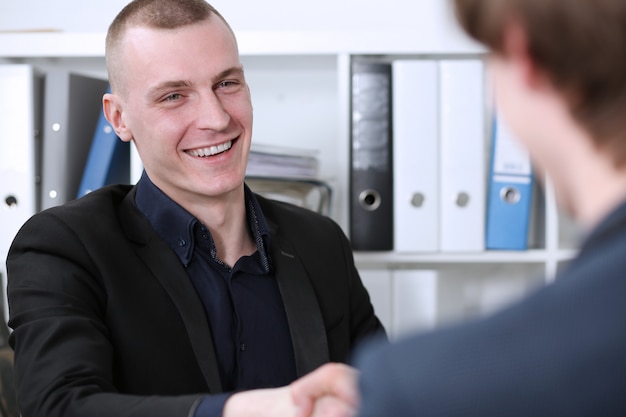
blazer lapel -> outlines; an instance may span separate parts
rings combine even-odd
[[[324,323],[314,290],[309,280],[307,273],[288,242],[273,233],[271,247],[271,254],[275,271],[275,276],[283,300],[294,349],[297,374],[301,376],[313,370],[319,366],[329,361],[328,345]]]
[[[119,216],[129,238],[137,243],[136,253],[139,257],[165,289],[179,310],[188,334],[194,352],[210,391],[214,393],[222,392],[222,388],[218,368],[218,364],[210,329],[204,310],[195,290],[184,269],[171,249],[159,238],[143,215],[139,211],[134,203],[134,192],[130,192],[120,209],[123,213]]]

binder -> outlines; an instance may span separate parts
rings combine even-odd
[[[126,184],[130,183],[130,142],[123,142],[117,135],[110,124],[106,119],[101,109],[96,128],[93,134],[93,138],[77,194],[78,198],[94,190],[106,185],[118,183]]]
[[[438,272],[434,270],[393,270],[392,275],[392,325],[390,333],[394,340],[409,334],[432,329],[437,325],[438,315]]]
[[[393,62],[392,72],[393,144],[394,215],[394,251],[399,252],[437,252],[439,248],[439,190],[438,109],[438,63],[433,60],[398,60]]]
[[[391,80],[391,62],[354,61],[352,65],[351,88],[351,110],[350,193],[350,238],[353,249],[376,251],[393,249],[393,190]]]
[[[529,225],[533,197],[534,179],[529,154],[517,141],[502,118],[495,114],[493,118],[491,161],[488,188],[486,231],[486,248],[501,250],[524,250],[528,248]]]
[[[42,209],[62,204],[76,197],[95,130],[102,108],[102,96],[107,91],[108,81],[84,75],[60,68],[54,68],[47,72],[45,85],[44,102],[43,154],[42,165]]]
[[[43,84],[43,77],[34,67],[24,64],[0,64],[0,89],[9,99],[0,101],[0,124],[2,128],[0,135],[0,255],[2,259],[0,265],[0,274],[6,278],[6,266],[5,262],[9,248],[16,234],[25,221],[39,210],[39,188],[41,141],[40,133],[41,123],[41,112],[40,107]]]
[[[451,59],[440,61],[440,177],[441,181],[440,200],[441,226],[440,243],[442,252],[476,252],[483,251],[485,247],[485,215],[486,181],[485,147],[486,143],[484,70],[482,62],[477,59]]]

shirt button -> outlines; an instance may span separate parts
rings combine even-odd
[[[246,346],[245,344],[241,344],[240,347],[240,351],[242,352],[246,351]]]

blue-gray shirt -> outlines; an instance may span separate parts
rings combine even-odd
[[[233,391],[286,385],[296,379],[295,360],[285,310],[273,272],[269,254],[270,236],[269,230],[254,194],[246,187],[245,196],[247,217],[251,234],[256,242],[257,250],[254,254],[240,258],[231,268],[220,259],[210,232],[200,221],[158,189],[144,173],[138,184],[136,203],[158,233],[179,257],[196,289],[207,315],[219,365],[219,371],[223,389],[227,393],[208,396],[200,403],[194,417],[221,417],[224,404]]]

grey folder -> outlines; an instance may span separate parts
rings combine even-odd
[[[102,111],[102,96],[106,92],[108,84],[107,80],[76,73],[66,69],[56,68],[46,72],[44,100],[44,121],[41,188],[42,192],[41,203],[42,209],[62,204],[76,197],[100,112]]]

